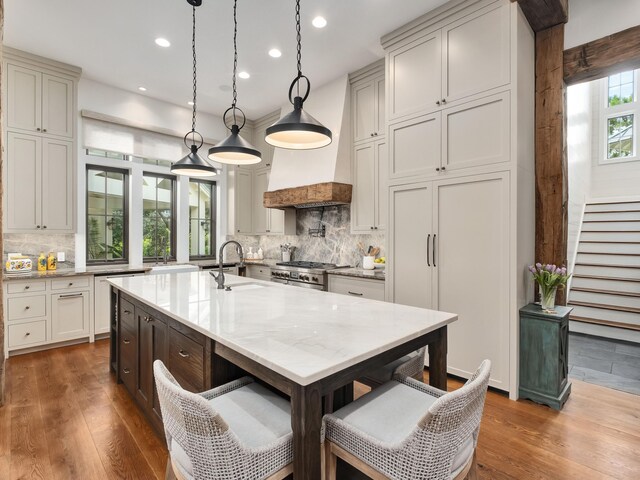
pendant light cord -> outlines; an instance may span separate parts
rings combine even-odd
[[[301,60],[301,30],[300,7],[300,0],[296,0],[296,13],[295,17],[296,21],[297,55],[297,78],[302,77]],[[299,81],[297,87],[298,97],[299,95]]]
[[[192,132],[195,132],[196,128],[196,121],[197,109],[196,105],[197,95],[197,71],[196,48],[196,7],[197,6],[193,5],[192,22],[193,27],[192,30],[192,45],[193,67],[193,91],[192,126]]]
[[[237,69],[238,58],[237,41],[237,29],[238,25],[237,18],[237,0],[234,0],[233,12],[234,30],[233,40],[234,52],[233,72],[232,85],[233,94],[232,107],[233,116],[234,124],[237,124],[236,112],[237,96],[237,87],[236,83]]]

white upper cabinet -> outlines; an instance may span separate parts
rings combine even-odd
[[[415,118],[398,122],[389,126],[389,153],[390,157],[389,178],[394,179],[408,178],[433,174],[440,167],[441,159],[441,116],[440,111]]]
[[[29,230],[35,230],[41,227],[42,192],[41,187],[42,163],[42,138],[37,136],[8,132],[7,137],[6,155],[8,159],[4,168],[5,180],[5,221],[4,226],[6,232]],[[11,161],[11,159],[20,159],[20,161]]]
[[[352,116],[353,141],[356,143],[373,140],[377,137],[384,136],[386,128],[385,103],[385,86],[384,71],[381,69],[371,76],[362,80],[355,82],[351,88]]]
[[[74,136],[73,122],[74,82],[69,79],[47,74],[17,65],[7,63],[7,128],[71,138]]]
[[[375,158],[375,143],[366,143],[355,147],[353,155],[353,182],[354,186],[353,190],[351,227],[353,232],[362,233],[370,232],[375,227],[375,209],[374,200],[376,195],[375,182],[376,159]]]
[[[474,15],[466,16],[448,25],[407,42],[402,42],[387,52],[389,79],[388,117],[390,121],[422,112],[430,112],[440,110],[450,104],[480,93],[508,84],[510,80],[510,48],[509,5],[487,7]]]

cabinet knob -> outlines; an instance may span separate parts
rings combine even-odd
[[[144,319],[144,321],[148,323],[154,320],[153,319],[153,318],[149,316],[145,316]]]
[[[37,131],[41,131],[41,128],[37,127],[36,129]]]
[[[26,307],[25,305],[25,310],[29,310],[30,308],[30,307],[28,304]]]
[[[41,228],[45,229],[48,227],[45,225]]]
[[[437,166],[436,171],[440,171],[440,168],[438,167]]]
[[[377,136],[379,134],[376,132],[374,132],[374,136]]]
[[[46,132],[47,132],[47,129],[44,129],[41,131]]]
[[[443,166],[441,168],[442,171],[446,170],[446,168],[447,167]]]
[[[436,105],[440,105],[442,103],[440,101],[436,101]]]
[[[73,282],[69,282],[68,286],[70,287],[73,286]]]
[[[28,285],[23,288],[26,290],[30,289],[30,285],[29,287]]]

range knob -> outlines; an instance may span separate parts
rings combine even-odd
[[[299,278],[302,280],[307,281],[309,280],[309,277],[305,275],[301,275]]]

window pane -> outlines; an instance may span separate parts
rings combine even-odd
[[[622,104],[630,103],[634,101],[634,71],[628,71],[613,75],[608,78],[608,104],[610,107]]]
[[[90,168],[87,175],[87,192],[88,196],[87,201],[88,214],[105,214],[105,202],[106,180],[105,171],[91,170]]]
[[[112,216],[107,218],[106,223],[107,230],[106,231],[106,239],[105,248],[107,259],[124,259],[124,218],[121,216]]]
[[[628,84],[623,84],[621,87],[621,91],[620,95],[621,97],[622,103],[629,103],[633,101],[633,83],[626,83]]]
[[[90,215],[88,217],[87,230],[87,237],[88,241],[87,248],[87,256],[89,260],[102,260],[106,259],[106,250],[104,241],[105,239],[105,231],[106,229],[104,216],[96,216]]]
[[[158,177],[146,173],[143,177],[143,256],[149,258],[159,258],[164,256],[173,257],[172,247],[173,243],[173,233],[172,229],[173,219],[173,197],[174,179]]]
[[[633,148],[633,131],[634,115],[626,115],[608,119],[608,147],[607,158],[622,158],[634,155]]]
[[[609,85],[612,86],[616,86],[620,85],[621,75],[619,74],[616,74],[609,76]]]
[[[213,216],[214,212],[213,202],[215,189],[214,184],[206,181],[190,181],[189,186],[189,222],[190,256],[211,256],[214,254],[213,249],[215,230],[215,224]]]

